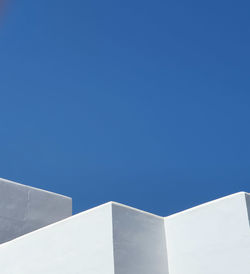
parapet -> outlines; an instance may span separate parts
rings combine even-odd
[[[167,217],[162,217],[114,202],[110,202],[59,221],[0,245],[0,266],[1,274],[69,274],[74,273],[97,274],[217,274],[225,273],[230,274],[250,274],[250,225],[249,221],[250,203],[250,196],[246,193],[240,192],[184,211]],[[41,201],[36,208],[42,207]],[[49,209],[44,216],[49,213]]]
[[[72,202],[71,198],[35,188],[27,186],[0,178],[0,244],[14,239],[25,234],[63,219],[72,215]]]

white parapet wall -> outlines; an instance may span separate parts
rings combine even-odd
[[[249,199],[249,195],[243,192],[241,192],[202,205],[165,218],[166,237],[168,254],[169,274],[245,274],[250,274],[250,231],[249,214],[250,208]]]
[[[0,274],[82,274],[114,274],[113,236],[112,235],[112,208],[110,203],[76,215],[23,236],[0,246]]]
[[[167,274],[167,257],[165,239],[164,222],[163,218],[122,205],[111,202],[101,206],[73,216],[64,220],[23,236],[0,246],[0,264],[1,274],[71,274],[81,273],[88,274],[149,274],[153,273],[158,274]],[[15,257],[15,264],[10,263]]]
[[[63,219],[72,215],[72,202],[71,198],[35,188],[27,186],[0,178],[0,243],[8,241],[25,234]]]
[[[165,218],[113,202],[108,203],[67,218],[32,232],[0,245],[0,274],[7,274],[103,274],[225,274],[250,274],[250,196],[242,192],[219,199]]]
[[[244,194],[246,195],[246,204],[248,213],[249,225],[250,227],[250,194],[246,194],[248,193]]]
[[[154,273],[160,274],[164,274],[168,273],[167,255],[164,224],[164,219],[158,216],[138,210],[116,203],[112,203],[113,241],[115,274],[150,274]]]

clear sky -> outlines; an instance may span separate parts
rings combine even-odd
[[[0,30],[0,177],[71,196],[74,200],[74,211],[78,212],[110,200],[120,202],[161,215],[167,215],[216,198],[239,191],[250,191],[250,30],[250,1],[213,0],[209,1],[188,1],[184,0],[168,1],[129,0],[125,1],[104,0],[40,0],[6,0],[1,12]]]

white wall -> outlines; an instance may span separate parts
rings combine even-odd
[[[112,216],[111,203],[99,207],[74,216],[11,241],[0,246],[0,273],[3,274],[114,274],[113,238],[112,237]]]
[[[250,196],[244,193],[238,193],[233,195],[196,207],[174,215],[164,218],[119,204],[111,202],[60,221],[0,245],[0,274],[6,274],[151,274],[250,274],[250,224],[249,220],[250,202]],[[8,207],[4,213],[16,218],[14,208]],[[22,206],[21,200],[17,202]]]
[[[250,194],[247,194],[246,192],[246,202],[248,214],[249,224],[250,226]]]
[[[53,193],[38,189],[23,185],[3,179],[0,179],[0,243],[8,241],[27,233],[55,222],[63,219],[72,215],[72,202],[71,198]]]
[[[113,203],[113,226],[114,248],[115,270],[115,274],[168,274],[167,261],[167,255],[165,238],[164,219],[158,216],[144,212],[115,203]]]
[[[245,193],[238,193],[233,195],[220,199],[174,215],[170,216],[165,219],[166,235],[168,255],[169,270],[170,274],[250,274],[250,232],[247,207],[246,206],[246,197]]]
[[[167,267],[167,257],[165,241],[164,219],[160,217],[115,203],[109,203],[104,205],[76,215],[23,236],[0,246],[0,274],[64,274],[168,274]]]

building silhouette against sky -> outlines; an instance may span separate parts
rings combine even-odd
[[[1,274],[129,274],[250,274],[250,198],[249,194],[242,192],[231,195],[184,211],[167,217],[162,217],[114,202],[108,203],[72,216],[72,203],[71,198],[0,179],[0,260]]]

